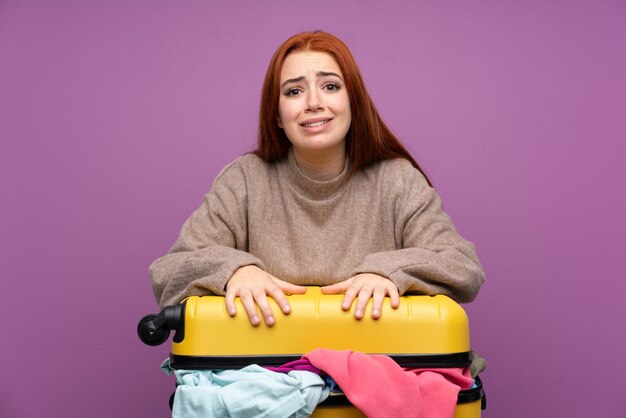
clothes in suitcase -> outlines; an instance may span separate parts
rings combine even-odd
[[[223,296],[196,296],[185,299],[181,304],[164,308],[160,313],[146,316],[139,322],[138,331],[141,340],[150,345],[160,345],[168,339],[170,329],[175,331],[169,362],[170,368],[181,370],[205,370],[240,369],[252,364],[268,367],[275,367],[299,359],[305,354],[320,348],[332,350],[345,350],[376,355],[381,354],[389,357],[403,368],[448,368],[467,367],[471,362],[468,318],[463,308],[446,296],[402,296],[399,309],[391,309],[388,297],[384,303],[380,319],[374,319],[369,315],[370,302],[363,318],[356,321],[352,311],[343,311],[340,306],[343,295],[323,295],[318,287],[309,287],[306,294],[287,296],[292,309],[291,315],[279,315],[272,328],[263,324],[255,327],[250,324],[241,304],[237,299],[239,314],[233,318],[226,312]],[[478,377],[473,388],[459,391],[454,418],[471,418],[480,417],[484,403],[484,392],[481,381]],[[338,393],[321,402],[311,416],[315,418],[353,418],[366,416]],[[275,313],[281,311],[272,299],[268,299]]]

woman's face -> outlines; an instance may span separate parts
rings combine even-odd
[[[283,129],[292,144],[297,155],[313,157],[345,152],[345,138],[351,123],[351,112],[348,94],[346,90],[342,72],[333,57],[327,53],[310,51],[290,53],[284,61],[280,77],[280,90],[278,126]]]

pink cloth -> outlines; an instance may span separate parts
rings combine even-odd
[[[474,382],[468,368],[439,368],[406,370],[402,368],[390,357],[382,355],[368,355],[347,350],[339,351],[324,349],[318,349],[307,353],[304,357],[308,358],[313,365],[330,375],[341,388],[350,402],[364,413],[369,418],[451,418],[454,416],[459,390],[472,388]]]
[[[284,373],[288,373],[291,371],[298,370],[302,371],[302,370],[311,372],[320,375],[324,374],[321,370],[312,365],[309,360],[305,358],[300,358],[302,359],[295,360],[276,367],[270,366],[264,367],[267,369],[275,372]]]

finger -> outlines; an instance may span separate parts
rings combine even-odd
[[[289,294],[303,294],[307,292],[307,287],[305,286],[296,285],[291,283],[286,282],[276,278],[273,278],[274,283],[280,288],[282,292]]]
[[[355,309],[354,314],[355,318],[360,319],[362,318],[367,304],[369,300],[372,295],[372,289],[364,286],[359,291]]]
[[[337,294],[344,293],[350,285],[352,283],[348,283],[348,280],[340,282],[331,285],[323,286],[320,289],[323,294]]]
[[[252,293],[248,290],[246,290],[241,292],[240,299],[252,325],[257,326],[260,322],[260,321]]]
[[[255,291],[254,290],[253,294],[255,301],[264,320],[267,325],[271,326],[275,323],[275,319],[271,308],[269,304],[265,290],[259,289]]]
[[[381,314],[382,306],[386,292],[386,288],[378,287],[374,289],[372,297],[372,310],[371,314],[372,318],[378,319]]]
[[[267,290],[270,295],[276,302],[284,314],[289,314],[291,311],[291,307],[289,303],[282,290],[278,287]]]
[[[342,305],[341,306],[343,310],[349,310],[352,305],[352,304],[358,293],[358,291],[355,287],[351,286],[345,290],[345,295],[342,301]]]
[[[393,309],[397,309],[399,307],[400,303],[400,298],[398,289],[396,285],[392,283],[389,289],[388,288],[388,293],[390,297],[391,301],[391,305]]]
[[[227,291],[227,292],[225,296],[225,306],[229,315],[233,318],[236,314],[236,309],[235,300],[236,292],[234,291]]]

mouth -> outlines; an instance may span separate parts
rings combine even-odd
[[[317,127],[322,126],[330,122],[333,119],[321,119],[319,120],[312,120],[301,123],[301,127],[302,126],[306,128],[313,128]]]

